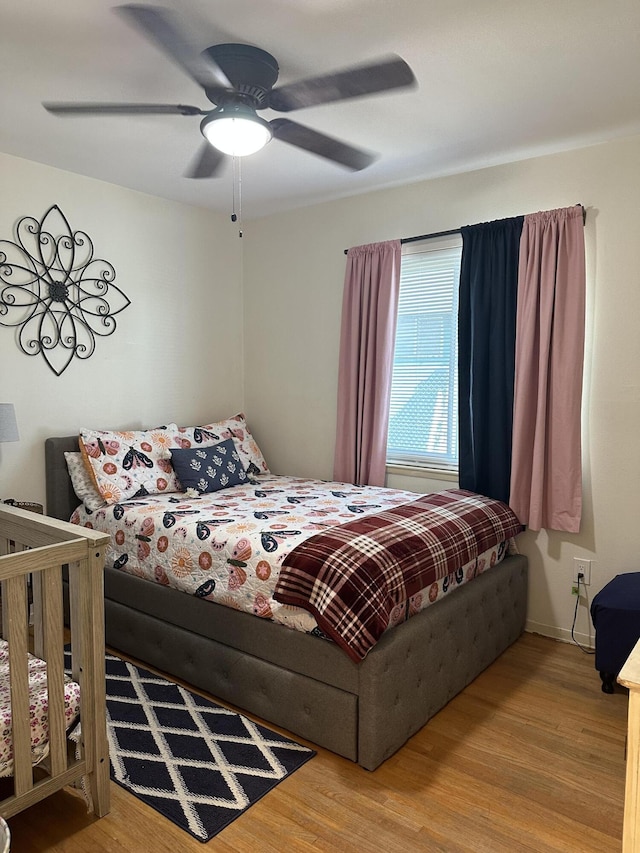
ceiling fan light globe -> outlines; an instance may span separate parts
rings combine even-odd
[[[268,123],[257,116],[232,114],[226,114],[222,114],[209,116],[202,124],[202,131],[205,137],[215,148],[230,156],[245,156],[255,153],[265,146],[272,139],[272,133]]]

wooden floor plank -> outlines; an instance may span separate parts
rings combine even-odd
[[[112,782],[111,814],[99,820],[87,815],[84,802],[76,792],[61,792],[11,819],[12,853],[109,853],[116,850],[165,852],[214,850],[218,853],[271,853],[277,851],[343,853],[422,853],[606,853],[621,850],[627,693],[618,687],[613,695],[602,694],[592,658],[574,646],[527,633],[409,741],[407,745],[372,774],[324,749],[204,846]]]

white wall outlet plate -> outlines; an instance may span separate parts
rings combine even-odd
[[[573,564],[573,581],[576,585],[578,582],[578,575],[581,574],[580,582],[586,585],[590,585],[591,579],[591,560],[582,558],[575,557]]]

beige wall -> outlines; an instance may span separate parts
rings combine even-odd
[[[594,559],[589,599],[616,573],[640,569],[640,555],[633,537],[640,505],[640,332],[640,239],[637,213],[640,196],[640,136],[603,145],[391,189],[260,219],[245,229],[244,252],[245,320],[245,405],[260,444],[274,471],[330,478],[335,437],[337,365],[345,247],[392,238],[444,230],[467,224],[583,202],[588,211],[586,230],[588,306],[584,407],[584,514],[581,534],[525,533],[520,544],[531,564],[529,629],[569,639],[575,599],[571,594],[573,556]],[[442,486],[437,481],[391,477],[388,484],[426,492]],[[576,634],[583,642],[592,636],[587,608],[580,606]]]
[[[242,296],[239,240],[227,225],[227,218],[16,158],[0,154],[0,239],[15,240],[15,223],[26,214],[39,219],[53,203],[61,208],[72,228],[86,231],[94,242],[95,254],[109,260],[116,269],[116,282],[132,302],[117,318],[118,327],[112,336],[98,339],[95,354],[85,361],[74,359],[61,376],[57,378],[40,356],[28,357],[17,348],[15,330],[0,326],[0,401],[15,403],[21,441],[0,445],[0,498],[44,501],[44,440],[46,436],[72,434],[82,427],[142,427],[170,421],[200,423],[235,413],[242,407]]]

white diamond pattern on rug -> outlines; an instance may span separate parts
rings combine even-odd
[[[156,675],[111,655],[106,655],[107,724],[112,779],[179,825],[201,841],[207,841],[272,788],[314,755],[314,751]]]

